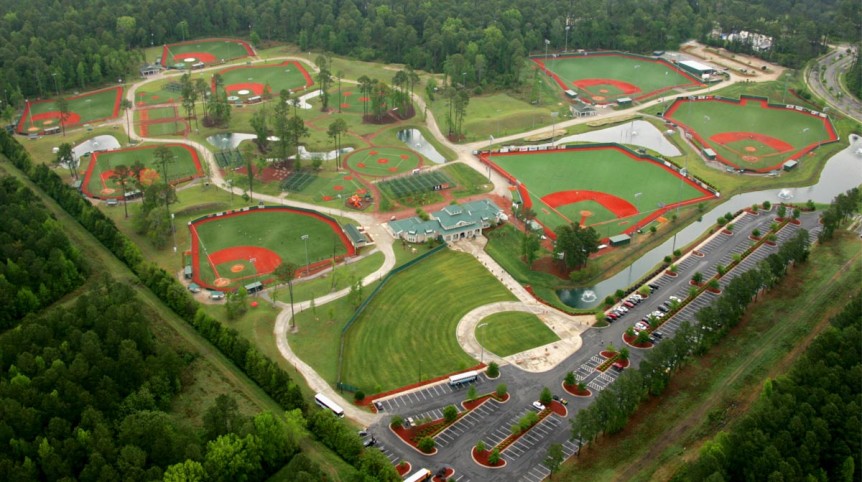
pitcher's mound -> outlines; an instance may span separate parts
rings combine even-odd
[[[214,285],[217,287],[223,287],[228,286],[231,282],[232,281],[228,278],[218,278],[214,280]]]
[[[747,152],[756,152],[756,148],[752,146],[748,146],[743,149]]]
[[[593,213],[591,211],[587,210],[582,210],[581,209],[580,214],[582,217],[588,217],[593,215]]]
[[[244,265],[240,264],[236,264],[231,267],[231,272],[236,273],[243,271],[245,269]]]

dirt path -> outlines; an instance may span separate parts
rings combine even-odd
[[[668,448],[685,440],[692,430],[698,428],[707,417],[708,413],[722,404],[723,399],[714,397],[703,402],[673,427],[660,435],[647,453],[628,464],[619,472],[615,480],[626,481],[635,477],[641,469],[660,457]],[[816,336],[826,328],[831,317],[843,307],[837,306],[828,312],[823,314],[811,331],[789,352],[768,371],[767,377],[773,377],[785,372],[788,367],[801,356]],[[827,296],[832,287],[832,283],[852,267],[862,256],[862,251],[847,262],[830,278],[829,282],[823,284],[811,301],[804,305],[804,309],[812,307],[817,299]],[[761,393],[759,383],[733,406],[736,414],[745,414]],[[775,330],[767,339],[762,340],[760,347],[746,358],[753,359],[760,358],[770,348],[781,333]],[[747,364],[742,364],[722,383],[719,391],[726,391],[737,382],[746,370]],[[690,446],[682,456],[684,460],[691,460],[697,457],[699,447],[704,440],[699,440],[695,446]],[[668,480],[673,474],[664,474]],[[657,474],[652,474],[655,479]]]

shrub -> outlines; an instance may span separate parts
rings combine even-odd
[[[567,372],[565,376],[564,381],[565,384],[570,386],[575,385],[576,381],[576,377],[574,373],[575,372],[570,371],[568,372]]]
[[[495,465],[499,462],[500,458],[500,452],[498,448],[494,448],[491,452],[489,456],[488,460],[491,465]]]
[[[354,393],[354,398],[356,402],[362,402],[365,397],[365,393],[361,390],[359,390]]]
[[[637,344],[641,344],[648,343],[649,341],[649,335],[647,331],[641,331],[637,336],[635,341]]]
[[[728,222],[732,220],[734,217],[734,215],[730,212],[726,212],[728,213],[725,213],[724,217]]]
[[[506,396],[507,392],[507,385],[505,384],[499,384],[496,388],[495,392],[497,396],[502,398],[502,397]]]
[[[391,417],[390,421],[390,425],[394,428],[401,428],[403,425],[403,417],[399,415],[395,415]]]
[[[727,224],[727,220],[725,218],[721,217],[717,219],[717,225],[720,227],[726,226],[724,225]]]
[[[545,387],[546,388],[543,388],[539,398],[540,403],[547,406],[551,403],[553,399],[552,394],[549,388]]]
[[[513,424],[510,428],[510,433],[513,435],[517,435],[521,432],[521,428],[520,424]]]
[[[500,373],[498,364],[493,361],[488,364],[488,367],[486,373],[489,378],[494,378],[498,377]]]
[[[431,453],[435,448],[435,443],[434,439],[428,436],[424,436],[417,444],[417,448],[421,451],[425,453]]]
[[[651,225],[653,226],[650,226],[649,230],[651,234],[655,234],[657,231],[657,229],[655,225]]]
[[[770,201],[764,201],[762,204],[762,206],[764,210],[768,210],[771,209],[771,205]]]
[[[448,423],[454,422],[457,418],[458,412],[457,408],[453,405],[447,405],[443,410],[443,414],[444,420]]]
[[[672,259],[673,258],[669,255],[664,257],[664,262],[667,263],[671,263]]]
[[[475,385],[471,384],[467,394],[467,401],[472,401],[476,399],[477,395]]]
[[[487,449],[486,446],[485,442],[483,440],[479,440],[476,445],[475,447],[477,452],[483,452]]]
[[[677,249],[673,251],[673,253],[674,257],[678,258],[680,257],[682,253],[680,249]]]
[[[638,289],[638,293],[645,298],[649,296],[651,292],[650,287],[647,285],[643,285]]]
[[[752,236],[758,238],[760,237],[761,233],[759,229],[754,229],[752,232]]]

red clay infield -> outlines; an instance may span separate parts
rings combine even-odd
[[[618,217],[627,217],[638,213],[637,208],[629,202],[621,198],[607,193],[585,190],[571,190],[567,191],[561,191],[549,194],[540,199],[552,208],[568,204],[589,200],[597,202],[612,212]]]
[[[256,246],[236,246],[216,251],[209,256],[209,260],[214,270],[217,274],[216,266],[236,260],[242,259],[250,261],[254,266],[258,274],[268,273],[273,271],[278,267],[282,260],[276,253],[268,249]]]
[[[734,142],[749,140],[753,140],[766,145],[779,152],[783,152],[793,150],[793,146],[785,141],[763,134],[752,132],[724,132],[711,136],[709,139],[715,143],[725,145]]]
[[[583,79],[572,82],[573,85],[583,90],[589,90],[589,88],[599,85],[611,85],[618,89],[624,94],[632,94],[640,92],[640,88],[632,84],[618,80],[601,78],[591,78],[589,79]]]
[[[173,56],[174,63],[179,63],[184,62],[186,58],[193,58],[199,62],[203,62],[208,64],[213,63],[217,60],[215,56],[209,53],[203,52],[185,52]]]
[[[242,90],[248,90],[252,92],[258,96],[263,95],[265,88],[264,84],[249,82],[244,83],[236,83],[228,85],[224,87],[226,92],[230,93],[235,92]]]
[[[58,111],[51,111],[33,115],[30,119],[34,122],[49,120],[59,120],[62,114]],[[80,122],[81,118],[79,114],[70,111],[66,120],[62,124],[67,126],[76,124]]]

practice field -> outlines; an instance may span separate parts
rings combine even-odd
[[[348,332],[344,346],[343,379],[345,383],[356,386],[368,393],[385,391],[456,371],[475,365],[476,361],[461,349],[455,335],[457,324],[464,315],[473,309],[484,304],[515,299],[496,278],[471,255],[444,249],[393,277],[370,303]]]
[[[123,165],[131,169],[135,161],[140,161],[144,168],[140,173],[139,178],[133,175],[126,186],[127,194],[135,189],[138,183],[145,187],[150,185],[161,177],[162,170],[154,155],[157,145],[102,152],[93,152],[82,185],[82,191],[86,196],[102,199],[112,198],[117,199],[122,199],[122,189],[113,178],[115,174],[113,170],[117,165]],[[181,144],[167,144],[174,157],[167,169],[170,183],[175,185],[204,175],[198,153],[191,147]]]
[[[739,100],[706,96],[693,99],[679,97],[665,113],[665,118],[684,127],[701,146],[715,150],[717,160],[735,168],[763,172],[779,169],[787,160],[800,158],[806,153],[825,143],[837,141],[835,130],[830,120],[824,115],[792,106],[769,104],[767,99],[742,96]]]
[[[86,123],[91,123],[118,117],[120,110],[120,104],[123,94],[123,87],[110,88],[66,98],[69,109],[69,116],[63,123],[67,128],[76,126]],[[28,102],[17,126],[17,132],[21,134],[41,133],[46,129],[60,126],[60,112],[56,105],[56,99],[36,101]]]
[[[241,99],[246,99],[251,96],[260,96],[267,93],[277,96],[281,90],[297,91],[311,87],[314,83],[311,77],[301,63],[294,61],[287,61],[277,64],[260,64],[252,66],[236,66],[219,71],[222,80],[222,84],[228,96],[235,96]],[[217,87],[213,78],[211,87],[214,93]]]
[[[161,61],[163,67],[187,68],[196,63],[213,64],[244,57],[251,57],[255,55],[253,48],[245,41],[233,39],[204,39],[164,45]]]
[[[215,289],[235,289],[256,281],[267,283],[273,280],[271,273],[283,262],[291,262],[299,266],[297,277],[331,265],[332,260],[355,255],[355,250],[335,220],[315,211],[284,207],[262,207],[211,215],[188,223],[191,235],[193,279],[202,286]]]
[[[181,114],[177,105],[164,106],[147,108],[140,108],[135,111],[136,124],[139,128],[139,132],[145,137],[153,136],[157,137],[167,135],[186,135],[190,130],[188,122]]]
[[[487,350],[502,358],[554,342],[561,339],[535,315],[531,313],[521,312],[500,312],[483,319],[476,329],[476,337],[478,342]]]
[[[423,160],[420,155],[411,150],[395,147],[375,147],[353,151],[345,157],[346,165],[349,169],[362,176],[385,177],[406,173],[422,166]]]
[[[597,104],[607,104],[625,96],[639,101],[675,89],[685,89],[702,85],[698,80],[663,59],[655,59],[618,53],[590,53],[583,55],[569,55],[552,58],[536,57],[531,59],[553,78],[563,90],[576,90],[582,100]]]
[[[553,230],[560,225],[576,222],[582,225],[594,227],[603,238],[621,233],[630,233],[656,219],[670,209],[713,197],[712,193],[690,180],[683,177],[657,159],[639,155],[620,146],[609,144],[596,144],[555,150],[501,153],[481,154],[481,159],[517,186],[525,206],[532,208],[548,236],[554,237]]]

